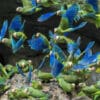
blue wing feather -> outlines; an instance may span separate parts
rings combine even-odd
[[[66,13],[61,16],[67,18],[68,18],[69,24],[71,27],[75,17],[76,16],[80,8],[78,4],[74,3],[76,4],[74,4],[66,10]]]
[[[20,64],[16,64],[16,66],[18,70],[18,71],[21,75],[25,77],[25,75],[22,70],[20,66],[18,65]]]
[[[45,42],[45,41],[42,37],[38,37],[36,38],[33,36],[31,40],[28,40],[28,43],[31,48],[32,49],[38,51],[42,51],[44,49],[48,48],[48,47]]]
[[[38,22],[43,22],[47,20],[56,14],[56,12],[51,12],[43,14],[38,18]]]
[[[1,40],[5,37],[8,26],[8,21],[6,21],[8,20],[4,21],[0,34],[0,40]]]
[[[16,44],[16,42],[13,37],[11,37],[11,41],[12,49],[14,49]]]
[[[75,70],[82,70],[88,68],[88,66],[79,64],[75,64],[77,65],[74,65],[72,69]]]
[[[77,49],[78,47],[79,46],[75,43],[68,43],[67,46],[67,52],[70,54],[74,53]]]
[[[90,49],[92,48],[95,43],[94,41],[90,42],[89,43],[85,49],[84,52],[86,52]]]
[[[80,48],[79,50],[78,48],[74,54],[74,57],[77,58],[80,56],[81,52]]]
[[[20,31],[21,31],[24,26],[25,21],[23,24],[22,21],[21,17],[22,16],[18,15],[14,17],[11,22],[9,28],[9,30]],[[22,28],[22,26],[23,26],[23,27]]]
[[[70,32],[78,30],[84,27],[87,23],[88,22],[83,22],[79,24],[79,25],[72,28],[71,28]]]
[[[37,4],[36,0],[31,0],[33,6],[37,6]]]
[[[78,46],[81,44],[81,37],[78,37],[76,42]]]
[[[39,70],[40,69],[44,66],[46,59],[46,58],[45,56],[37,69]]]
[[[24,42],[23,38],[21,38],[16,42],[12,36],[11,44],[12,42],[12,47],[13,53],[15,53],[20,49]]]
[[[29,67],[29,70],[27,79],[30,84],[32,77],[32,69],[33,68]]]

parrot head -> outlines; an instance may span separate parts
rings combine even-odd
[[[21,7],[17,7],[16,10],[18,12],[22,12],[23,10],[23,8]]]
[[[4,43],[8,43],[9,39],[7,38],[3,38],[1,42]]]

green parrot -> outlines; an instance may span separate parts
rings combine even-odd
[[[78,12],[80,11],[80,7],[79,4],[75,3],[73,4],[65,11],[64,12],[62,15],[61,20],[57,28],[54,29],[54,32],[58,34],[64,34],[66,36],[70,33],[68,32],[72,32],[79,29],[83,28],[87,23],[88,22],[82,22],[78,25],[77,26],[73,26],[74,19],[75,21],[76,19],[79,20],[80,18],[80,16],[78,16]]]
[[[23,47],[23,44],[25,40],[24,37],[21,37],[18,39],[16,41],[14,37],[9,37],[11,38],[6,38],[2,39],[2,43],[11,48],[13,52],[14,53],[18,51],[19,49]]]
[[[79,10],[78,14],[82,19],[83,21],[87,21],[87,22],[95,24],[95,25],[98,29],[100,26],[100,4],[99,0],[86,0],[86,3],[82,5],[80,11]]]
[[[21,0],[21,1],[23,5],[23,7],[18,7],[17,6],[16,11],[22,13],[23,14],[30,15],[41,10],[43,8],[39,7],[39,4],[38,6],[35,0]]]

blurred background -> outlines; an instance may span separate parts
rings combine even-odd
[[[60,21],[60,17],[56,16],[53,17],[49,20],[45,22],[41,23],[37,22],[37,18],[43,13],[50,11],[51,11],[54,9],[52,8],[45,9],[45,8],[40,12],[36,13],[30,16],[31,15],[25,16],[27,15],[21,15],[24,20],[26,20],[26,22],[24,30],[25,33],[28,37],[29,40],[33,34],[36,34],[36,32],[40,32],[46,35],[47,36],[48,36],[48,32],[49,30],[53,30],[55,26],[56,27],[57,27]],[[15,62],[20,60],[21,59],[31,59],[36,63],[35,59],[36,60],[38,59],[39,63],[41,61],[42,57],[41,58],[42,54],[41,53],[35,52],[32,50],[30,50],[27,44],[28,43],[25,43],[25,47],[18,52],[19,53],[13,54],[12,53],[12,52],[10,48],[8,48],[5,46],[1,44],[0,45],[0,62],[4,64],[10,63],[14,64]],[[96,29],[95,25],[94,25],[90,23],[88,23],[84,28],[78,31],[74,31],[76,32],[70,34],[69,37],[70,37],[75,40],[79,36],[81,36],[82,40],[81,41],[81,50],[83,50],[89,41],[95,41],[95,45],[93,49],[93,53],[94,52],[100,51],[100,29]],[[21,14],[16,12],[16,8],[21,5],[21,4],[20,0],[1,0],[0,3],[0,29],[2,26],[2,24],[4,20],[8,19],[10,25],[10,23],[11,19],[16,15]],[[62,46],[63,48],[63,45]]]

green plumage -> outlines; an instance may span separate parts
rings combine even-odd
[[[30,14],[28,15],[35,13],[33,12],[37,12],[41,10],[41,8],[34,5],[33,5],[31,0],[21,0],[21,1],[23,5],[23,7],[19,7],[15,10],[22,13],[23,14]]]
[[[62,88],[64,92],[72,92],[73,91],[73,87],[72,84],[71,84],[67,82],[62,78],[58,78],[58,82],[60,87]]]

